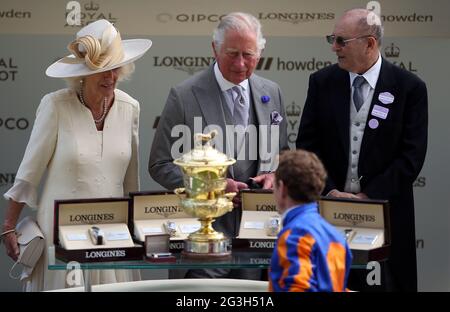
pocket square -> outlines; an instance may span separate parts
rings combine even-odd
[[[273,111],[272,113],[271,111],[271,125],[279,125],[283,119],[283,118],[277,111]]]

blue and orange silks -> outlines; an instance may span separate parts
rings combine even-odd
[[[275,291],[345,291],[352,260],[352,255],[344,237],[331,225],[320,216],[317,203],[313,202],[296,207],[289,211],[283,221],[283,227],[280,233],[273,253],[269,273],[269,291]]]

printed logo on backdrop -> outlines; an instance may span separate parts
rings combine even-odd
[[[422,176],[419,176],[415,181],[413,184],[413,187],[416,187],[421,188],[426,187],[426,177]]]
[[[171,22],[182,23],[212,23],[216,24],[227,14],[213,14],[191,13],[187,13],[173,14],[165,12],[156,15],[156,20],[161,23],[167,23]]]
[[[335,13],[331,12],[260,12],[257,16],[259,20],[264,21],[269,21],[267,20],[273,21],[286,22],[294,24],[294,25],[309,22],[313,22],[325,20],[335,20]]]
[[[21,117],[17,118],[13,117],[8,117],[0,116],[0,131],[4,129],[7,130],[26,130],[29,126],[29,122],[27,118]]]
[[[29,11],[22,11],[14,9],[2,9],[4,10],[0,10],[0,19],[30,19],[31,17],[31,12]]]
[[[11,187],[14,183],[16,173],[9,173],[4,172],[0,173],[0,189],[7,188]]]
[[[429,23],[433,22],[433,15],[427,15],[419,14],[415,12],[411,14],[381,14],[381,6],[380,2],[376,1],[368,1],[366,8],[374,13],[378,16],[380,16],[383,23],[387,22],[408,23]],[[380,18],[376,17],[373,14],[368,16],[368,21],[370,25],[374,24],[370,22],[377,22]]]
[[[156,129],[158,126],[160,119],[161,116],[160,115],[156,116],[156,117],[154,121],[152,129]]]
[[[282,71],[302,71],[313,72],[328,66],[332,64],[332,62],[328,60],[320,60],[315,57],[305,60],[288,60],[277,57],[278,58],[270,57],[261,57],[256,67],[256,70],[260,70],[267,71],[271,70]],[[183,71],[191,75],[204,69],[205,69],[215,62],[215,58],[211,56],[153,56],[153,66],[156,68],[168,68]]]
[[[301,107],[298,104],[297,106],[294,100],[290,105],[286,106],[286,111],[288,126],[288,143],[293,149],[295,146],[296,140],[298,132],[298,129],[300,121],[300,115],[302,111]]]
[[[381,15],[381,19],[383,23],[432,23],[434,18],[433,19],[433,15],[425,15],[414,12],[415,13],[409,14],[405,14],[399,15],[397,14]]]
[[[12,57],[0,57],[0,82],[11,81],[15,81],[16,77],[18,73],[18,69],[19,69],[17,64]]]
[[[424,239],[420,238],[419,238],[417,239],[416,240],[416,249],[425,249],[425,243]]]
[[[327,60],[321,60],[314,57],[304,60],[293,60],[285,59],[278,57],[277,58],[271,57],[261,57],[259,62],[255,70],[262,70],[267,71],[271,70],[282,71],[293,71],[300,72],[302,71],[313,72],[328,66],[332,64],[332,62]]]
[[[392,43],[384,49],[384,53],[386,58],[395,65],[399,66],[399,67],[414,73],[418,72],[417,68],[415,67],[412,61],[406,60],[401,60],[400,57],[400,48],[393,43]]]
[[[65,18],[66,22],[64,27],[83,27],[93,22],[101,19],[105,19],[109,21],[113,24],[118,22],[118,18],[114,17],[112,13],[106,9],[102,9],[99,3],[92,1],[88,2],[80,1],[69,1],[66,7]]]
[[[214,57],[194,56],[163,56],[165,57],[158,56],[154,56],[153,59],[154,60],[153,65],[155,67],[168,68],[177,70],[185,72],[191,75],[204,69],[205,69],[214,63]]]

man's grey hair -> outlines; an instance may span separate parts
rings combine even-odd
[[[356,9],[351,9],[344,12],[344,15],[353,15],[358,19],[356,23],[361,35],[369,35],[374,36],[377,41],[379,47],[381,47],[384,34],[384,30],[383,26],[381,22],[381,18],[375,12],[368,10],[364,8],[354,8]]]
[[[213,41],[217,49],[220,50],[225,38],[225,34],[228,30],[245,31],[251,31],[256,33],[258,54],[263,50],[265,46],[266,40],[263,36],[262,32],[262,28],[261,24],[257,18],[250,14],[241,12],[233,12],[223,17],[213,33]]]
[[[373,23],[369,23],[368,20],[372,18],[369,16],[362,18],[358,21],[358,24],[361,29],[363,34],[371,35],[374,36],[378,43],[378,46],[381,47],[384,34],[384,29],[381,23],[380,19],[375,13],[371,12],[376,20],[377,21]]]
[[[130,63],[120,67],[118,75],[118,82],[126,80],[128,80],[131,76],[135,69],[135,67],[134,63]],[[72,77],[64,78],[65,81],[68,88],[71,89],[76,92],[79,92],[81,86],[80,81],[86,76],[80,76],[78,77]]]

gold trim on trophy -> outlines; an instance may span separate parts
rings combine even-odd
[[[233,205],[232,200],[236,193],[226,193],[225,190],[227,185],[226,174],[228,166],[234,164],[235,160],[216,150],[212,145],[212,141],[217,134],[217,131],[213,131],[207,134],[194,134],[194,149],[180,158],[175,160],[174,163],[182,168],[184,179],[184,188],[179,188],[173,191],[180,196],[181,205],[187,214],[198,218],[201,224],[201,228],[197,231],[190,234],[185,242],[185,248],[183,254],[189,257],[213,258],[228,257],[231,253],[231,245],[229,239],[222,233],[215,231],[212,226],[215,219],[233,210]]]

